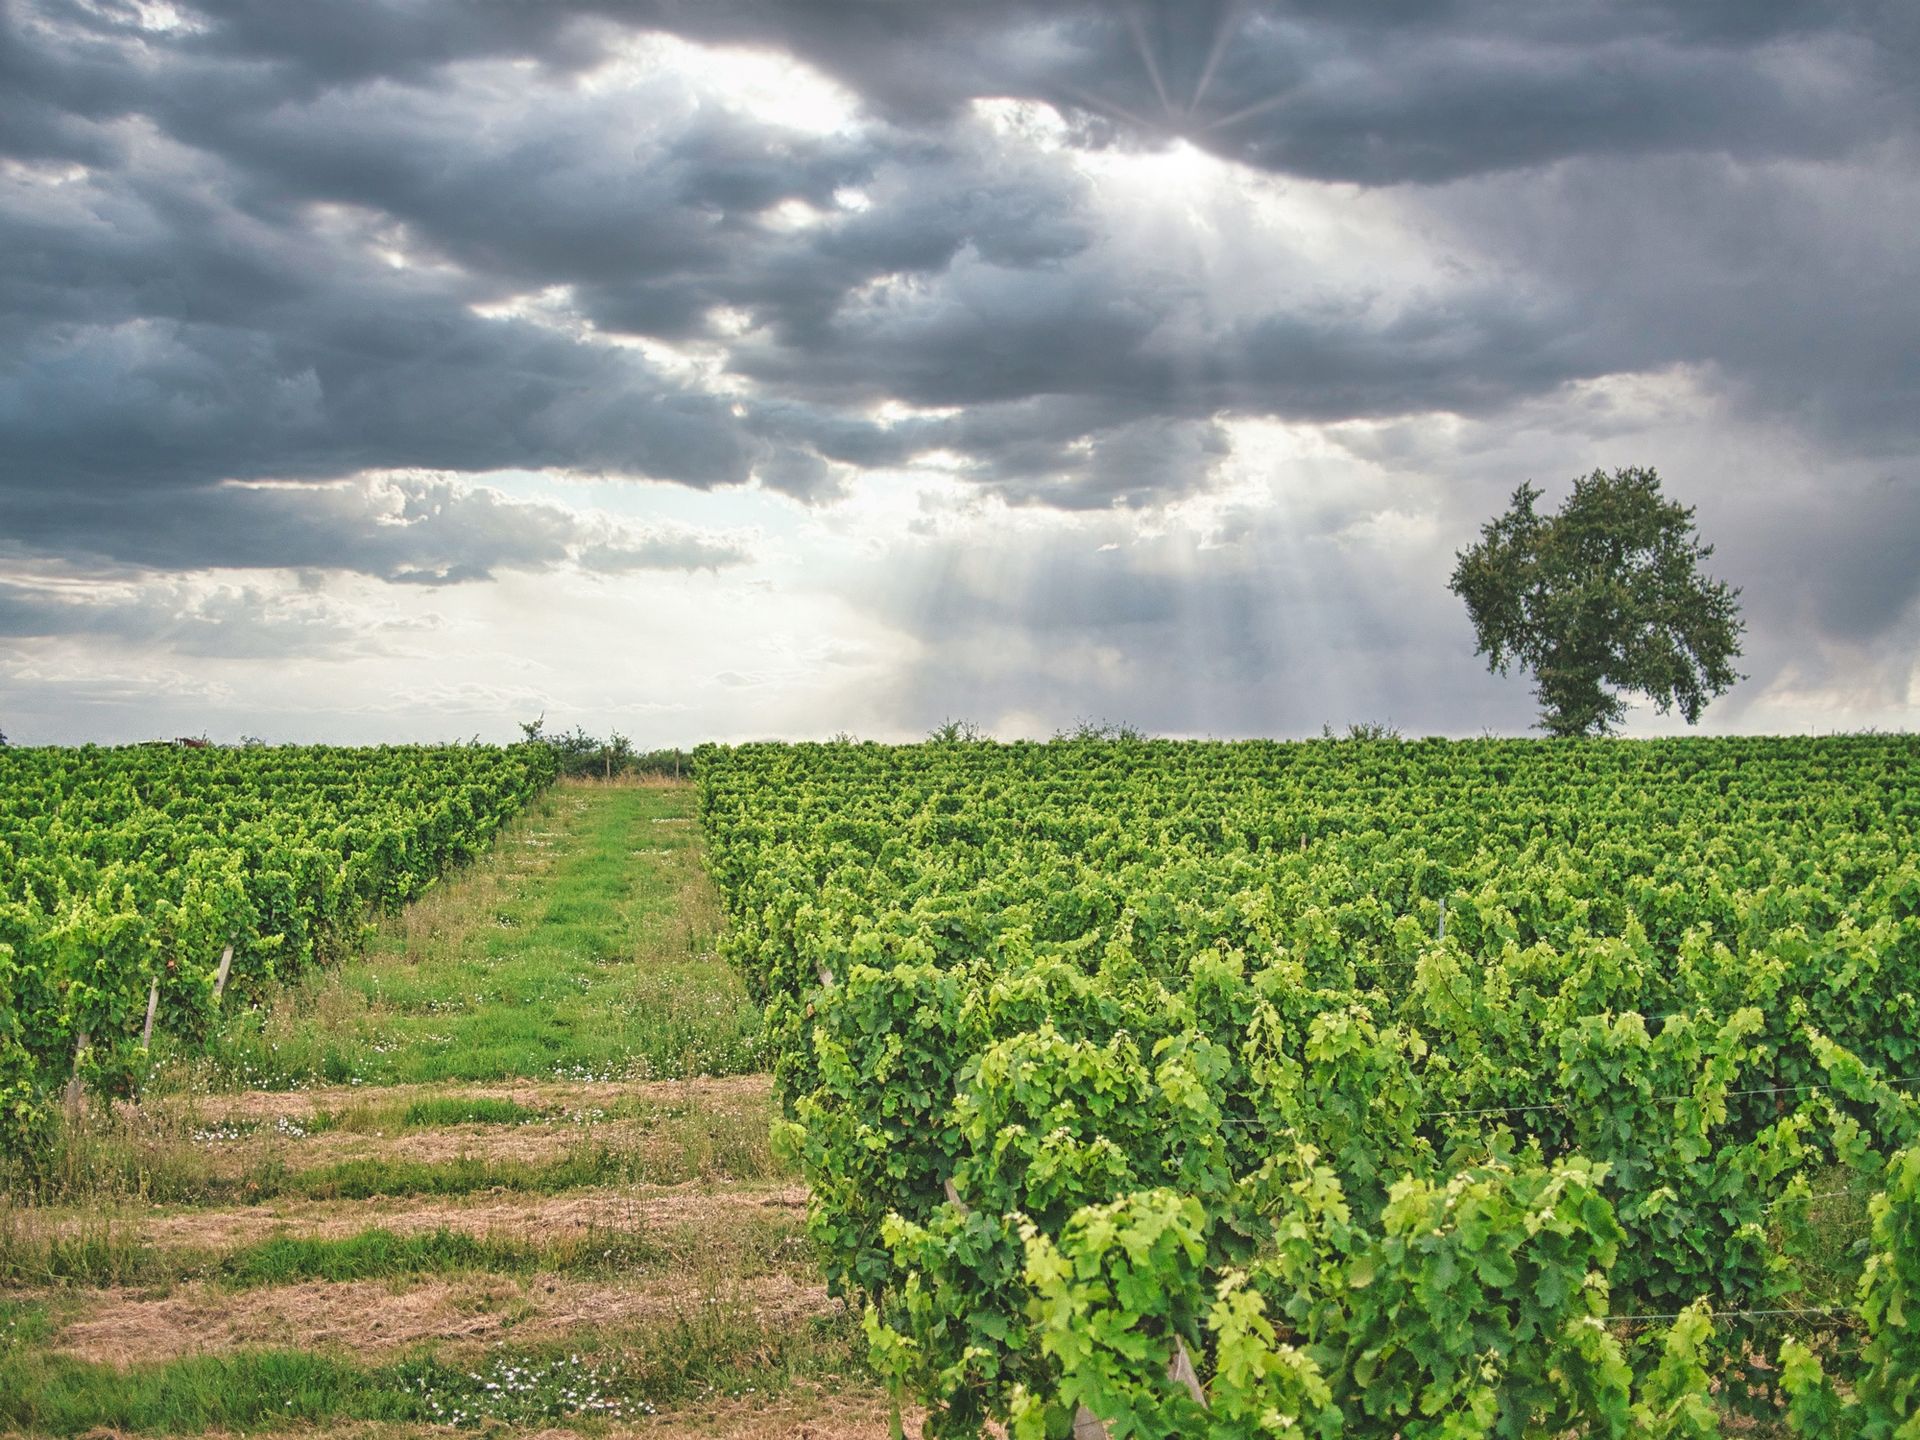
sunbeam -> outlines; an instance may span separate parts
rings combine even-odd
[[[1188,107],[1188,114],[1193,115],[1198,113],[1214,75],[1241,23],[1245,12],[1245,0],[1231,0],[1217,17],[1213,39],[1201,70],[1197,78]]]
[[[1227,114],[1205,122],[1199,128],[1200,133],[1211,133],[1246,121],[1271,111],[1287,103],[1299,89],[1296,85],[1287,87],[1259,101],[1253,102]]]
[[[1122,13],[1145,71],[1161,103],[1164,116],[1171,122],[1176,120],[1176,114],[1151,43],[1146,34],[1145,23],[1138,9],[1131,3],[1122,8]]]

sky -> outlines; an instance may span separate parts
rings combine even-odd
[[[912,739],[951,716],[1015,738],[1103,719],[1173,736],[1305,735],[1366,720],[1418,735],[1526,734],[1536,712],[1526,677],[1488,674],[1448,578],[1456,554],[1527,480],[1555,504],[1590,470],[1653,465],[1716,549],[1707,570],[1743,589],[1746,679],[1707,709],[1700,731],[1798,733],[1915,726],[1920,689],[1920,8],[1904,0],[1412,0],[1070,5],[1052,0],[327,0],[0,0],[0,728],[17,744],[195,735],[277,741],[510,740],[535,716],[652,746],[775,737]],[[1684,730],[1639,704],[1628,734]]]

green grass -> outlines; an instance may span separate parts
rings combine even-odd
[[[364,1101],[336,1108],[320,1107],[298,1117],[283,1117],[274,1123],[247,1117],[225,1118],[202,1128],[198,1138],[227,1140],[244,1138],[277,1128],[290,1139],[331,1132],[366,1134],[470,1124],[519,1125],[555,1118],[548,1112],[496,1097],[460,1095],[432,1095],[405,1103],[381,1102],[376,1090]]]
[[[16,1348],[0,1348],[0,1427],[50,1435],[78,1435],[97,1428],[175,1434],[357,1421],[408,1421],[476,1427],[499,1422],[523,1424],[640,1418],[668,1407],[689,1407],[745,1394],[774,1395],[801,1381],[840,1382],[860,1371],[859,1326],[845,1313],[768,1326],[740,1306],[702,1302],[667,1320],[630,1330],[570,1336],[564,1343],[492,1350],[483,1360],[423,1350],[385,1365],[363,1365],[339,1354],[290,1350],[239,1351],[119,1368]]]
[[[591,1124],[610,1119],[648,1118],[659,1109],[659,1102],[645,1096],[613,1095],[593,1107],[576,1111],[560,1107],[545,1109],[527,1106],[506,1098],[443,1093],[405,1102],[381,1101],[381,1091],[373,1088],[362,1101],[335,1108],[322,1107],[287,1123],[288,1134],[309,1135],[324,1133],[386,1134],[403,1130],[477,1124],[511,1126],[545,1123]],[[223,1138],[239,1138],[270,1128],[256,1119],[222,1120],[217,1127]]]
[[[205,1269],[224,1286],[250,1288],[318,1280],[336,1282],[469,1272],[524,1275],[538,1273],[630,1277],[646,1275],[708,1259],[732,1279],[766,1274],[808,1262],[803,1223],[796,1218],[745,1217],[723,1237],[699,1235],[687,1228],[640,1234],[610,1226],[588,1229],[563,1239],[545,1242],[492,1235],[476,1235],[443,1226],[430,1232],[400,1234],[378,1227],[340,1238],[277,1237],[226,1255]]]
[[[34,1223],[35,1212],[0,1205],[0,1287],[35,1288],[66,1284],[94,1286],[143,1286],[169,1279],[177,1265],[141,1239],[136,1225],[107,1216],[89,1217],[76,1229],[50,1234]]]
[[[399,1124],[404,1128],[422,1128],[466,1124],[523,1124],[543,1119],[542,1113],[508,1100],[483,1097],[437,1096],[414,1101],[402,1113]]]
[[[51,1330],[51,1324],[45,1304],[32,1301],[0,1300],[0,1363],[4,1361],[17,1351],[25,1350],[44,1342]]]
[[[754,1180],[768,1178],[765,1173],[739,1174],[688,1166],[684,1154],[655,1155],[600,1146],[583,1146],[557,1161],[542,1163],[469,1157],[440,1162],[416,1162],[380,1158],[348,1161],[300,1171],[283,1171],[269,1165],[229,1183],[224,1199],[294,1196],[317,1200],[366,1199],[378,1196],[461,1196],[487,1190],[545,1194],[612,1185],[646,1184],[671,1185],[695,1179]]]
[[[649,1136],[630,1146],[602,1143],[589,1127],[561,1158],[543,1162],[465,1157],[432,1163],[381,1157],[351,1160],[295,1171],[270,1161],[232,1180],[207,1180],[204,1195],[173,1198],[258,1199],[273,1196],[300,1196],[313,1199],[361,1199],[381,1195],[453,1196],[489,1189],[548,1194],[596,1186],[677,1185],[692,1181],[750,1182],[794,1177],[790,1163],[775,1152],[770,1136],[770,1114],[756,1108],[737,1113],[710,1112],[690,1107],[657,1107],[658,1123]]]
[[[443,1228],[405,1236],[379,1227],[337,1240],[282,1236],[246,1248],[222,1259],[218,1268],[221,1279],[238,1289],[319,1280],[339,1282],[405,1275],[472,1270],[525,1271],[537,1256],[531,1247]]]
[[[325,1084],[377,1085],[513,1079],[667,1078],[746,1073],[763,1067],[760,1022],[735,973],[712,953],[720,916],[703,870],[691,786],[598,786],[564,785],[507,831],[493,855],[375,929],[365,954],[288,987],[262,1007],[230,1018],[201,1059],[178,1056],[164,1067],[162,1081],[219,1088],[294,1088]]]
[[[1871,1235],[1870,1201],[1883,1185],[1879,1176],[1835,1166],[1813,1178],[1809,1186],[1815,1196],[1808,1208],[1805,1229],[1791,1235],[1776,1227],[1774,1245],[1787,1255],[1803,1288],[1789,1303],[1801,1308],[1851,1309],[1857,1302]]]
[[[139,1196],[157,1204],[249,1204],[286,1197],[324,1200],[404,1196],[453,1197],[491,1190],[547,1195],[591,1187],[630,1185],[675,1185],[694,1180],[749,1181],[786,1177],[789,1173],[761,1143],[695,1151],[672,1146],[627,1149],[586,1141],[553,1161],[530,1161],[469,1156],[434,1162],[374,1157],[296,1169],[273,1157],[234,1175],[183,1172],[144,1176],[140,1188],[118,1193]]]
[[[217,1264],[218,1279],[235,1288],[251,1288],[318,1280],[334,1282],[475,1271],[524,1274],[540,1270],[586,1270],[599,1274],[615,1267],[627,1274],[656,1267],[666,1252],[660,1245],[638,1236],[611,1233],[568,1246],[565,1251],[493,1236],[479,1236],[445,1227],[407,1235],[377,1227],[343,1238],[277,1237],[232,1253]]]

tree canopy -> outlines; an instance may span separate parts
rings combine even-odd
[[[1535,508],[1541,492],[1529,482],[1516,489],[1506,512],[1483,526],[1479,543],[1458,553],[1449,588],[1465,601],[1490,670],[1504,674],[1516,663],[1534,676],[1543,729],[1557,737],[1610,733],[1627,713],[1621,690],[1647,695],[1663,714],[1677,708],[1689,724],[1696,723],[1707,702],[1743,678],[1732,667],[1744,627],[1737,606],[1738,589],[1704,575],[1699,567],[1714,551],[1697,537],[1693,509],[1664,498],[1657,473],[1652,467],[1599,471],[1575,481],[1572,494],[1557,513],[1543,515]]]

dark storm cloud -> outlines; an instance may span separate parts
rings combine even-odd
[[[1057,438],[1010,441],[1006,432],[990,438],[975,428],[971,446],[961,433],[957,447],[980,458],[971,473],[989,490],[1015,505],[1045,505],[1064,510],[1097,510],[1115,507],[1139,509],[1174,500],[1204,487],[1220,461],[1232,452],[1224,427],[1212,421],[1146,417],[1093,426],[1063,446]]]
[[[347,84],[377,76],[428,76],[447,63],[479,59],[533,59],[558,70],[577,70],[601,58],[610,27],[596,22],[591,8],[519,3],[514,0],[482,0],[462,5],[459,25],[451,25],[432,9],[402,4],[346,4],[338,14],[329,6],[287,6],[271,0],[212,0],[196,9],[212,23],[190,47],[204,54],[257,62],[308,77],[315,86]]]
[[[45,552],[58,540],[71,560],[166,571],[251,567],[354,572],[397,583],[440,585],[484,580],[503,570],[550,570],[572,562],[597,573],[713,569],[750,559],[743,541],[681,528],[638,528],[591,519],[559,506],[521,501],[445,478],[398,478],[334,484],[222,484],[157,494],[149,490],[105,497],[51,491],[19,498],[8,507],[6,536],[16,544]]]
[[[415,465],[467,470],[551,466],[641,474],[702,486],[745,480],[754,451],[725,400],[664,378],[633,351],[587,346],[521,318],[480,318],[467,307],[487,294],[461,278],[398,271],[330,250],[319,238],[253,224],[193,194],[162,196],[152,206],[109,194],[95,207],[52,195],[39,216],[31,210],[34,186],[21,186],[28,204],[0,218],[0,247],[18,260],[0,280],[11,352],[0,365],[0,472],[31,486],[135,487],[258,477],[330,478],[368,468]]]
[[[1047,101],[1134,140],[1183,136],[1225,156],[1287,173],[1375,184],[1436,181],[1579,156],[1709,151],[1753,158],[1830,155],[1909,120],[1916,26],[1909,7],[1875,0],[1847,3],[1660,0],[1539,5],[1520,0],[1358,6],[1330,3],[1259,4],[1236,0],[1061,5],[1042,0],[957,7],[765,0],[664,1],[627,12],[700,39],[776,45],[821,66],[891,117],[924,122],[945,117],[978,95],[1014,95]]]
[[[1920,432],[1920,251],[1908,241],[1920,225],[1920,139],[1912,137],[1872,151],[1868,163],[1750,173],[1699,157],[1562,170],[1521,185],[1504,179],[1459,186],[1428,201],[1432,216],[1503,271],[1526,273],[1545,291],[1571,300],[1560,330],[1568,355],[1604,353],[1645,366],[1667,361],[1711,367],[1755,415],[1811,426],[1842,454],[1859,451],[1909,455]]]
[[[1473,413],[1660,354],[1630,339],[1596,334],[1581,345],[1568,332],[1582,317],[1563,301],[1540,305],[1491,285],[1385,305],[1377,295],[1309,301],[1284,314],[1228,318],[1185,344],[1178,328],[1202,299],[1177,284],[1142,291],[1124,273],[1100,267],[1013,273],[978,264],[955,265],[911,305],[889,297],[843,307],[813,353],[772,342],[744,344],[736,354],[737,368],[767,385],[822,401],[838,393],[872,400],[895,397],[926,407],[986,407],[985,416],[915,427],[913,437],[934,444],[978,444],[991,451],[995,407],[1074,396],[1073,404],[1052,414],[1049,433],[1069,440],[1088,433],[1079,427],[1104,410],[1113,424],[1143,411],[1204,416],[1223,409],[1320,421],[1438,411]],[[1008,412],[1015,438],[1033,439],[1036,410]]]
[[[1824,478],[1812,494],[1802,488],[1764,490],[1719,519],[1714,529],[1722,555],[1732,554],[1746,561],[1734,577],[1744,585],[1744,604],[1751,621],[1764,630],[1817,632],[1843,645],[1864,645],[1896,629],[1920,600],[1920,476],[1910,471]]]
[[[866,175],[872,156],[848,139],[799,137],[705,106],[683,86],[658,78],[607,96],[555,87],[535,110],[502,112],[503,90],[492,84],[421,89],[383,80],[254,116],[202,99],[169,109],[170,134],[220,155],[237,170],[239,203],[271,213],[320,199],[364,208],[402,224],[416,242],[490,280],[531,287],[562,283],[613,289],[675,280],[715,299],[724,297],[729,269],[766,248],[762,213],[788,199],[830,208],[834,191]]]

